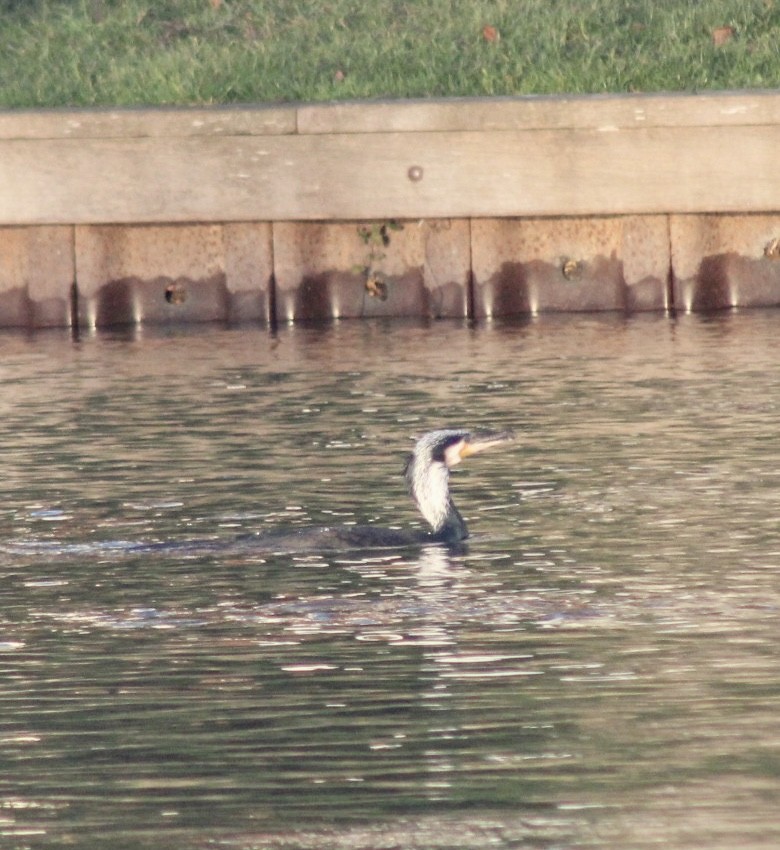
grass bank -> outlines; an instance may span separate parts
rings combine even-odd
[[[385,0],[380,4],[356,0],[0,0],[0,107],[34,107],[308,101],[360,98],[705,90],[780,86],[780,0],[539,0]]]

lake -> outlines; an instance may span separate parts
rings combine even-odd
[[[701,316],[550,316],[514,323],[360,321],[311,326],[123,330],[72,339],[63,332],[0,335],[0,392],[4,498],[0,515],[0,845],[4,848],[388,848],[776,848],[780,842],[780,443],[780,313],[770,310]],[[294,551],[240,541],[272,531],[355,523],[423,528],[401,476],[414,438],[435,427],[515,429],[517,441],[466,461],[452,473],[453,497],[472,533],[462,552],[431,544],[406,549]]]

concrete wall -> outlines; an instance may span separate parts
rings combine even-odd
[[[98,327],[131,322],[272,321],[368,316],[484,317],[566,310],[697,310],[780,304],[780,93],[762,92],[690,96],[536,98],[315,105],[263,108],[26,112],[0,113],[0,325],[30,327],[81,325]]]

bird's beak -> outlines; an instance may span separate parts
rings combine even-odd
[[[516,439],[513,431],[504,431],[502,432],[477,432],[465,438],[459,452],[460,459],[464,459],[478,453],[497,445]]]

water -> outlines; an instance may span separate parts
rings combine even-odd
[[[151,331],[99,335],[75,343],[60,334],[0,336],[0,391],[4,497],[0,520],[0,847],[308,848],[775,848],[780,840],[779,509],[780,352],[775,311],[697,317],[570,317],[470,328],[457,324],[343,323],[323,328]],[[467,461],[453,477],[454,496],[474,535],[463,554],[433,546],[417,550],[289,553],[229,545],[238,535],[268,528],[371,522],[408,526],[418,523],[399,472],[413,436],[443,425],[517,429],[517,443]]]

